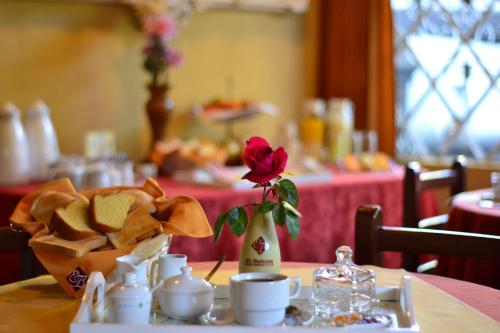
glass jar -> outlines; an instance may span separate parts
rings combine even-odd
[[[322,160],[323,156],[323,149],[325,134],[325,121],[324,123],[325,106],[324,101],[320,99],[309,99],[305,101],[303,106],[304,116],[301,120],[300,125],[300,136],[303,146],[305,154],[310,157],[313,157],[318,160]]]
[[[332,162],[336,162],[343,159],[345,155],[349,154],[351,151],[351,136],[354,126],[354,104],[350,99],[344,98],[332,98],[328,101],[328,105],[326,117],[326,145],[328,148],[328,159]]]
[[[316,314],[321,315],[334,315],[347,312],[369,313],[376,302],[375,295],[375,274],[372,270],[366,269],[353,263],[352,258],[352,250],[347,246],[341,246],[336,251],[337,262],[333,265],[316,269],[313,274],[312,299]]]

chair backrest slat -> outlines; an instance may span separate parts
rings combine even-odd
[[[365,205],[358,208],[356,215],[355,252],[356,261],[360,264],[369,264],[380,265],[381,251],[393,251],[407,253],[445,255],[467,257],[500,261],[500,236],[452,231],[399,227],[391,227],[383,226],[382,210],[379,206],[371,205]]]
[[[447,222],[447,218],[442,218],[422,221],[420,215],[420,206],[421,192],[425,190],[437,188],[448,187],[452,196],[464,191],[466,187],[466,162],[465,157],[461,155],[456,158],[450,169],[439,170],[422,172],[419,162],[412,162],[408,163],[405,173],[404,184],[403,219],[403,226],[415,228],[423,227],[428,228],[439,227]],[[405,269],[416,270],[418,263],[418,256],[412,253],[406,253],[403,260]]]

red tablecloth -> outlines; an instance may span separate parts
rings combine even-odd
[[[293,241],[286,233],[286,229],[278,228],[282,260],[287,261],[318,262],[333,262],[335,249],[344,244],[354,247],[354,221],[356,209],[363,204],[380,204],[384,211],[384,221],[387,226],[401,226],[402,217],[403,169],[395,172],[379,172],[352,174],[341,173],[335,174],[332,181],[324,184],[306,185],[299,187],[300,204],[299,208],[303,216],[299,237]],[[240,191],[224,188],[214,188],[180,184],[168,178],[159,178],[159,182],[168,196],[183,194],[191,195],[199,200],[205,210],[210,222],[214,223],[218,214],[234,206],[259,201],[262,192],[256,189]],[[238,238],[231,234],[229,228],[225,228],[220,240],[214,245],[211,238],[197,239],[182,237],[174,237],[170,253],[184,253],[193,261],[217,260],[222,254],[227,254],[227,260],[238,260],[243,237]],[[0,225],[6,225],[9,217],[18,200],[35,188],[36,184],[25,186],[0,188]],[[433,195],[424,195],[422,204],[424,217],[431,215],[438,209]],[[399,256],[386,256],[385,267],[399,267]],[[2,268],[0,282],[12,281],[12,274]]]
[[[445,228],[451,230],[479,233],[487,234],[500,235],[500,208],[484,208],[479,205],[481,198],[491,191],[489,190],[474,191],[461,193],[454,198],[449,213],[449,220]],[[500,265],[494,261],[456,258],[448,257],[439,258],[438,270],[439,274],[500,289]]]

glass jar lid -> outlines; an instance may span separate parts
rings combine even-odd
[[[352,261],[352,255],[353,253],[350,247],[346,246],[341,246],[336,251],[336,262],[332,265],[318,269],[315,275],[319,275],[323,278],[334,279],[340,279],[350,281],[353,283],[358,283],[374,279],[375,275],[374,271],[357,265]]]

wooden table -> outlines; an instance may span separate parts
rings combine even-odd
[[[500,291],[466,282],[437,277],[429,279],[422,275],[413,275],[412,287],[417,320],[422,332],[429,333],[452,332],[456,333],[467,332],[487,332],[491,333],[500,332],[500,315],[498,308],[500,301]],[[44,276],[4,286],[0,286],[0,312],[2,316],[0,323],[0,332],[17,332],[50,333],[67,332],[70,324],[79,306],[79,300],[70,298],[64,294],[51,276]],[[285,275],[301,277],[304,285],[310,285],[314,268],[322,264],[300,263],[284,263],[282,271]],[[400,278],[405,272],[401,270],[374,268],[377,275],[377,285],[399,285]],[[226,262],[214,276],[212,282],[219,284],[227,284],[229,275],[236,273],[236,262]],[[196,274],[204,276],[214,264],[213,262],[203,262],[201,263],[190,263],[193,267]],[[447,289],[440,286],[447,285]]]
[[[450,230],[471,232],[496,235],[500,235],[500,208],[488,208],[480,205],[481,199],[490,195],[492,191],[490,189],[480,190],[460,193],[454,197],[450,209],[448,222],[445,226],[445,229]],[[438,269],[439,274],[454,278],[489,286],[495,288],[500,289],[500,263],[486,260],[440,257]]]

